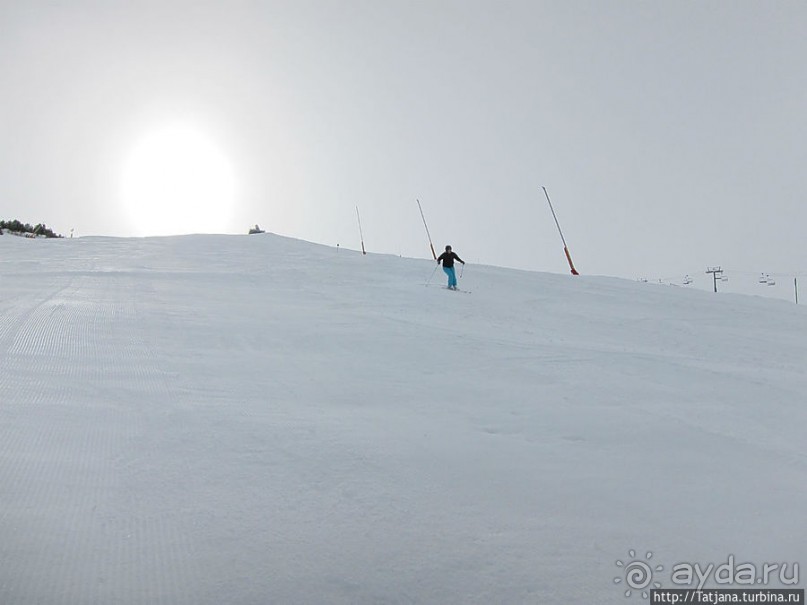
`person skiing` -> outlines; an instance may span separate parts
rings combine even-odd
[[[453,252],[451,246],[447,245],[444,252],[437,259],[438,266],[442,262],[443,271],[448,275],[448,289],[455,290],[457,289],[457,280],[454,265],[454,260],[458,261],[464,265],[465,263],[457,254]]]

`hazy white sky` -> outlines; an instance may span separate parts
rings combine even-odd
[[[46,223],[61,233],[131,235],[139,232],[125,203],[124,164],[143,139],[178,124],[192,129],[224,158],[234,187],[229,205],[199,208],[199,215],[221,213],[220,232],[243,233],[254,222],[273,232],[358,249],[355,205],[359,205],[368,250],[426,257],[428,249],[415,199],[421,199],[437,247],[451,243],[465,260],[540,270],[567,272],[559,239],[540,188],[547,186],[580,273],[676,278],[716,264],[755,273],[807,271],[807,3],[800,1],[488,1],[86,2],[61,2],[0,1],[0,217]],[[161,202],[170,231],[183,232],[179,217],[191,211]],[[172,170],[169,156],[159,162]]]

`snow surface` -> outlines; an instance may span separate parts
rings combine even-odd
[[[807,540],[807,374],[807,311],[791,303],[601,278],[531,273],[468,264],[460,283],[471,295],[444,291],[442,271],[424,288],[434,262],[353,253],[269,235],[124,239],[25,240],[0,236],[0,604],[490,603],[630,603],[614,580],[630,549],[654,552],[653,562],[724,562],[730,553],[740,560],[803,562]]]

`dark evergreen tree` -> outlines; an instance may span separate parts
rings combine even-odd
[[[5,231],[19,233],[26,233],[38,236],[43,236],[49,238],[61,238],[61,235],[55,233],[43,223],[32,226],[27,223],[24,224],[17,219],[9,221],[0,221],[0,235]]]

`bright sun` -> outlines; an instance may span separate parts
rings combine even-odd
[[[165,126],[149,134],[136,144],[125,163],[122,178],[122,199],[136,235],[159,235],[225,232],[231,217],[234,199],[234,178],[230,164],[214,143],[193,127],[182,125]]]

